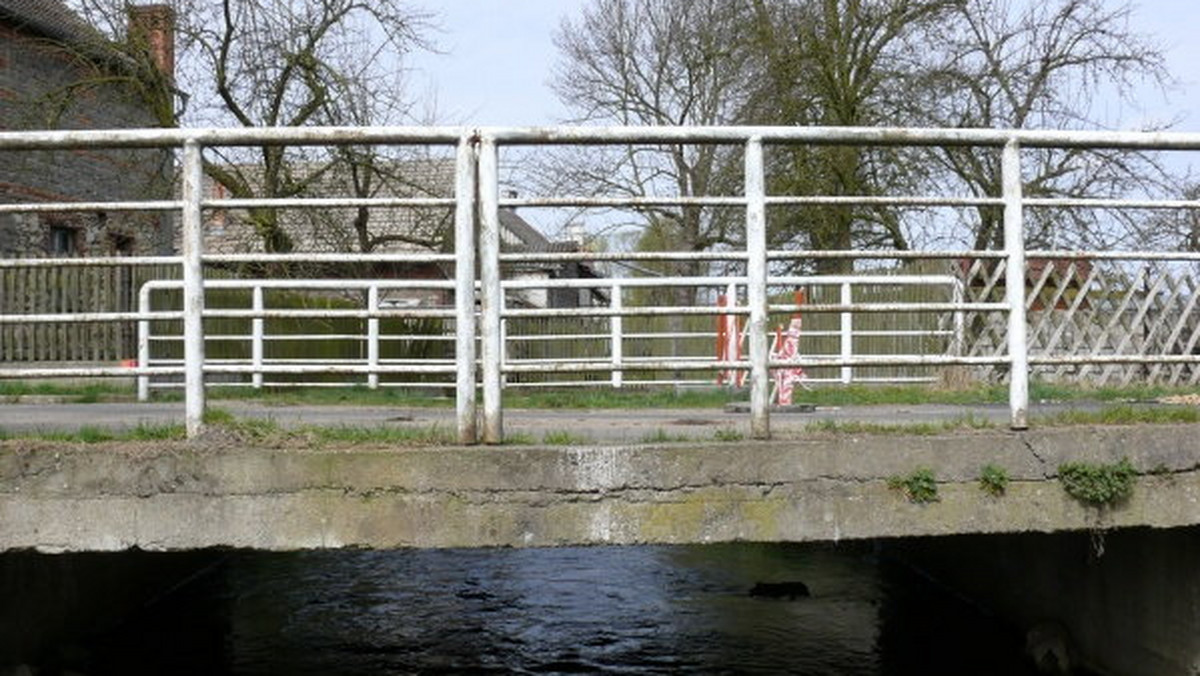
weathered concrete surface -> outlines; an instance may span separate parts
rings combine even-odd
[[[633,444],[654,436],[712,442],[717,430],[749,431],[749,415],[711,408],[571,409],[504,409],[505,432],[509,435],[534,439],[565,432],[598,444]],[[74,431],[85,427],[119,430],[145,425],[182,424],[183,402],[62,403],[53,399],[39,401],[23,395],[19,397],[0,397],[0,429],[11,432]],[[304,426],[357,426],[398,429],[456,428],[453,406],[426,408],[385,405],[282,405],[259,401],[230,399],[213,403],[238,419],[267,420],[286,429]],[[811,434],[810,425],[823,422],[848,422],[889,425],[933,424],[969,418],[988,421],[998,428],[1006,428],[1012,414],[1006,404],[902,404],[821,407],[812,412],[773,412],[771,419],[772,435],[779,439],[802,438]],[[1039,419],[1073,411],[1095,411],[1106,407],[1102,402],[1036,402],[1029,407],[1033,427],[1039,427]],[[1156,404],[1145,404],[1141,408],[1164,408]]]
[[[983,606],[1023,628],[1051,626],[1063,628],[1071,661],[1097,673],[1130,676],[1193,676],[1200,672],[1200,539],[1200,527],[1166,530],[1130,529],[1101,533],[981,537],[926,538],[889,543],[890,550]]]
[[[48,551],[117,550],[133,547],[157,550],[228,546],[278,550],[331,547],[544,546],[586,544],[836,540],[846,538],[1065,530],[1133,526],[1173,527],[1200,523],[1200,425],[1056,428],[1024,433],[996,432],[929,437],[881,436],[831,436],[781,442],[556,448],[540,447],[312,450],[241,448],[227,444],[75,445],[14,441],[0,443],[0,549],[33,548]],[[1054,477],[1059,463],[1069,460],[1113,461],[1126,456],[1144,473],[1128,503],[1106,511],[1085,507],[1066,495]],[[933,468],[939,480],[940,502],[917,506],[886,485],[888,476],[906,474],[919,467]],[[980,468],[989,462],[1005,467],[1013,480],[1003,497],[988,496],[976,485]]]

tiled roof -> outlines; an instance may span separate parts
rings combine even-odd
[[[0,0],[0,17],[26,30],[57,41],[72,42],[94,42],[98,37],[98,33],[78,15],[69,8],[60,0]]]

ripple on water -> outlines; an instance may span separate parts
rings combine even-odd
[[[231,669],[243,674],[574,673],[645,674],[901,674],[920,666],[922,657],[910,647],[939,631],[946,646],[960,642],[977,651],[1008,649],[1012,636],[987,637],[998,631],[995,622],[975,617],[935,590],[907,588],[924,583],[882,567],[869,546],[747,545],[370,552],[314,552],[295,554],[234,554],[213,590],[222,597]],[[755,583],[803,580],[813,596],[794,600],[752,597],[747,593]],[[942,663],[962,666],[962,673],[981,673],[978,655],[941,655]],[[975,632],[987,635],[959,642],[954,632]],[[1009,659],[998,673],[1015,673]],[[940,615],[950,619],[950,628],[938,624]]]

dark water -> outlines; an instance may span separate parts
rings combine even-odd
[[[89,639],[87,673],[389,674],[490,673],[547,674],[597,673],[804,674],[1027,674],[1016,631],[864,546],[719,545],[715,546],[387,552],[237,553],[222,556],[207,572],[126,621],[122,628]],[[752,597],[747,592],[758,581],[803,580],[813,595],[793,600]]]

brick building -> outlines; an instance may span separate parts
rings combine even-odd
[[[161,5],[130,8],[128,36],[119,48],[57,0],[0,0],[0,130],[144,128],[172,124],[174,108],[171,83],[174,61],[171,8]],[[174,171],[173,150],[125,150],[91,149],[70,151],[25,151],[0,153],[0,202],[17,203],[117,201],[170,198]],[[98,211],[88,212],[0,214],[0,257],[163,254],[171,252],[173,219],[161,213]]]

